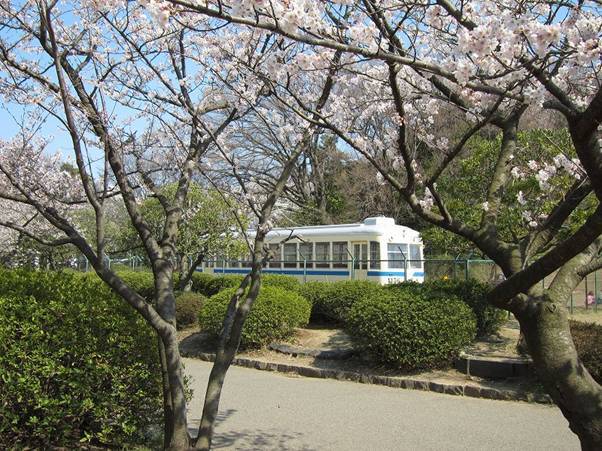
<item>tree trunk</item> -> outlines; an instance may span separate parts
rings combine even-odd
[[[164,426],[163,443],[165,449],[169,448],[173,435],[173,425],[174,421],[173,416],[173,407],[171,397],[171,391],[169,381],[169,376],[167,366],[167,360],[164,346],[160,336],[158,334],[157,338],[160,360],[162,379],[163,409]]]
[[[519,315],[519,320],[539,379],[543,384],[568,421],[570,429],[579,437],[582,449],[587,451],[602,450],[602,388],[592,377],[579,359],[571,336],[567,311],[562,302],[552,302],[548,299],[544,301],[533,300],[533,307],[529,311]]]
[[[173,272],[171,266],[166,260],[155,262],[154,270],[155,286],[155,298],[158,312],[164,320],[168,322],[170,326],[158,331],[164,352],[165,362],[162,358],[162,370],[166,372],[167,377],[163,384],[164,389],[168,389],[169,393],[164,393],[164,405],[166,410],[165,423],[165,430],[172,435],[165,438],[166,449],[175,450],[185,450],[190,448],[190,437],[188,433],[184,378],[182,361],[179,351],[175,321],[175,297],[173,287]]]
[[[171,440],[166,448],[170,450],[185,450],[190,448],[190,439],[188,431],[185,392],[182,361],[179,352],[175,329],[162,337],[162,339],[165,349],[168,377],[172,408],[171,423],[169,427],[172,432]]]
[[[261,284],[260,278],[263,261],[258,261],[261,253],[255,253],[253,267],[250,274],[245,278],[231,300],[221,333],[215,361],[211,371],[207,387],[199,434],[194,444],[198,449],[205,451],[210,450],[225,376],[237,352],[241,339],[243,326],[253,304],[259,293]],[[250,283],[249,289],[246,293],[246,286]],[[263,245],[263,237],[258,244]]]

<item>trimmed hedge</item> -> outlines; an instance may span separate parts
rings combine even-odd
[[[118,271],[117,274],[125,283],[148,301],[152,303],[155,288],[154,285],[154,277],[152,271]],[[88,280],[92,283],[97,283],[104,284],[95,272],[91,271],[90,272],[80,273],[75,273],[77,277]]]
[[[200,293],[206,296],[208,292],[207,287],[210,282],[216,277],[208,273],[198,272],[194,272],[191,277],[192,285],[191,289],[195,292]]]
[[[288,275],[274,274],[267,273],[263,273],[261,278],[262,282],[262,286],[278,287],[283,289],[292,291],[298,293],[301,291],[302,285],[296,277]]]
[[[0,432],[0,448],[52,448],[57,447],[78,448],[86,445],[117,448],[148,444],[150,427],[162,423],[161,377],[155,334],[135,312],[97,279],[85,278],[72,274],[38,271],[0,271]]]
[[[477,324],[477,337],[486,336],[497,332],[505,320],[506,316],[506,312],[491,305],[486,302],[486,297],[488,292],[491,288],[490,286],[474,279],[467,280],[439,280],[427,281],[421,284],[414,282],[405,282],[398,284],[390,285],[386,288],[397,293],[406,293],[412,296],[420,296],[426,299],[438,300],[445,299],[452,297],[458,298],[471,308],[475,315]]]
[[[594,323],[587,323],[576,321],[570,321],[570,326],[572,337],[580,359],[595,380],[602,385],[602,326]]]
[[[346,328],[351,337],[379,361],[385,364],[408,370],[442,367],[450,363],[459,353],[462,348],[474,339],[476,331],[476,323],[474,314],[466,304],[457,298],[439,299],[426,299],[420,295],[412,294],[407,291],[385,291],[366,296],[354,303],[347,316]]]
[[[205,273],[194,273],[193,280],[192,290],[200,293],[208,297],[212,296],[225,289],[232,288],[237,288],[243,280],[245,276],[236,274],[213,275]],[[262,282],[262,286],[269,286],[278,287],[297,292],[301,289],[301,284],[294,276],[275,274],[264,273],[261,277]]]
[[[348,280],[350,281],[327,282],[309,282],[301,286],[300,294],[310,301],[312,305],[312,314],[338,323],[345,323],[348,313],[354,303],[359,300],[367,296],[377,296],[381,293],[384,294],[385,290],[382,286],[374,282],[358,280]]]
[[[204,296],[199,293],[191,292],[181,292],[176,297],[176,324],[178,329],[195,324],[197,320],[200,311],[206,299]]]
[[[295,328],[308,324],[311,308],[311,303],[297,293],[276,287],[264,286],[256,299],[243,327],[241,343],[241,347],[258,347],[266,345],[274,340],[286,338],[292,334]],[[219,336],[229,303],[236,290],[235,288],[224,290],[208,299],[199,314],[199,322],[201,329],[207,331],[215,336]]]

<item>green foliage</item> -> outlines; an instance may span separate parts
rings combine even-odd
[[[210,297],[220,292],[225,289],[232,288],[237,288],[242,282],[245,276],[234,274],[226,274],[218,276],[214,276],[212,280],[208,281],[206,285],[205,291],[200,291],[206,296]]]
[[[244,275],[235,274],[213,275],[200,273],[196,273],[193,277],[193,283],[192,290],[203,294],[208,297],[212,296],[225,289],[230,288],[237,288],[244,279]],[[278,287],[297,292],[301,289],[301,285],[294,276],[275,274],[268,274],[261,275],[262,286],[269,286]]]
[[[194,324],[197,321],[198,315],[206,299],[202,294],[191,292],[182,292],[176,296],[176,322],[178,329]]]
[[[100,280],[66,273],[0,270],[0,421],[0,448],[27,448],[78,447],[84,445],[121,447],[147,443],[149,427],[161,423],[162,405],[161,383],[155,334],[133,310],[109,290]]]
[[[474,339],[476,331],[476,323],[474,315],[468,306],[457,298],[437,299],[427,299],[408,290],[391,290],[366,296],[354,303],[347,316],[346,329],[353,339],[382,363],[409,370],[440,367],[450,363],[458,354],[462,348]]]
[[[148,271],[140,271],[126,270],[117,272],[117,275],[131,288],[143,297],[150,302],[152,302],[154,295],[154,277],[152,272]],[[89,281],[92,283],[103,283],[95,272],[88,272],[86,273],[76,273],[76,276]]]
[[[203,294],[207,296],[209,283],[216,277],[211,274],[200,272],[194,272],[191,277],[192,287],[191,286],[192,291]]]
[[[282,288],[288,290],[295,292],[300,292],[302,286],[296,277],[288,275],[274,274],[267,273],[263,273],[261,278],[262,286],[266,286]]]
[[[438,181],[438,189],[448,209],[454,218],[472,227],[478,227],[484,211],[483,204],[486,200],[487,191],[482,188],[488,186],[494,173],[501,143],[501,133],[494,138],[475,136],[469,141],[464,157],[453,162],[448,169]],[[531,212],[533,218],[550,213],[559,200],[563,198],[575,179],[564,171],[558,171],[549,181],[552,189],[548,192],[543,192],[534,176],[535,171],[531,171],[529,175],[513,178],[503,193],[499,212],[496,218],[496,227],[501,239],[510,242],[515,242],[529,232],[528,220],[521,214],[525,211]],[[521,150],[515,154],[511,165],[521,168],[528,168],[529,162],[533,161],[539,164],[552,163],[554,157],[562,152],[571,159],[575,154],[568,131],[564,129],[552,130],[534,129],[518,133],[518,144]],[[465,255],[476,250],[470,242],[438,227],[430,226],[421,231],[429,255],[440,254]],[[583,223],[587,216],[587,212],[596,206],[595,196],[591,196],[582,206],[574,212],[565,226],[558,232],[556,239],[561,240]],[[517,194],[522,191],[526,200],[524,205],[517,205]]]
[[[493,306],[489,305],[486,301],[486,296],[491,287],[488,285],[473,279],[466,280],[438,280],[428,281],[421,284],[413,282],[406,282],[388,286],[387,289],[397,293],[404,293],[410,296],[420,296],[427,300],[431,300],[437,302],[451,298],[457,298],[463,302],[472,309],[476,319],[477,331],[477,336],[487,336],[497,332],[503,323],[506,317],[506,312]]]
[[[384,292],[384,288],[380,285],[370,281],[350,280],[349,281],[327,282],[309,282],[301,286],[300,294],[311,302],[312,306],[312,314],[335,322],[345,322],[348,312],[354,303],[366,296],[377,295]]]
[[[258,297],[255,301],[243,327],[241,343],[241,347],[258,347],[266,345],[274,340],[286,338],[292,334],[295,328],[307,324],[311,310],[311,303],[297,293],[276,287],[263,286]],[[202,329],[216,336],[219,335],[227,310],[231,298],[237,289],[225,289],[207,300],[199,315],[199,323]]]
[[[570,328],[573,339],[579,358],[595,380],[602,385],[602,326],[594,323],[587,323],[576,321],[570,321]]]

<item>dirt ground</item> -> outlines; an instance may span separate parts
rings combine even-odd
[[[238,357],[259,361],[325,369],[394,377],[411,377],[419,380],[452,384],[475,384],[483,388],[492,388],[500,390],[523,391],[534,393],[542,393],[541,387],[531,378],[516,378],[501,380],[490,380],[467,375],[452,368],[427,371],[418,371],[410,372],[383,366],[361,355],[339,360],[326,359],[303,355],[293,356],[265,348],[256,350],[243,350],[238,353]],[[298,329],[295,335],[286,343],[294,347],[325,350],[347,348],[353,345],[350,338],[340,329],[329,329],[322,326],[311,326],[305,329]],[[482,355],[515,356],[514,348],[518,334],[518,326],[506,328],[493,340],[474,343],[476,353],[477,349]],[[195,328],[180,331],[180,348],[183,356],[194,357],[196,353],[213,353],[215,348],[215,341]],[[295,374],[290,377],[300,377]]]

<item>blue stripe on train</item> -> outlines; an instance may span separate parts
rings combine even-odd
[[[369,276],[394,277],[404,277],[405,273],[402,271],[368,271],[367,274]],[[413,272],[411,277],[424,277],[424,272]]]
[[[278,274],[293,275],[320,275],[343,276],[349,276],[349,271],[317,270],[308,270],[305,272],[302,270],[287,269],[283,270],[279,269],[264,269],[263,272],[266,273]],[[251,269],[243,268],[239,269],[235,268],[214,268],[214,274],[218,275],[223,273],[230,274],[244,274],[248,273]]]

